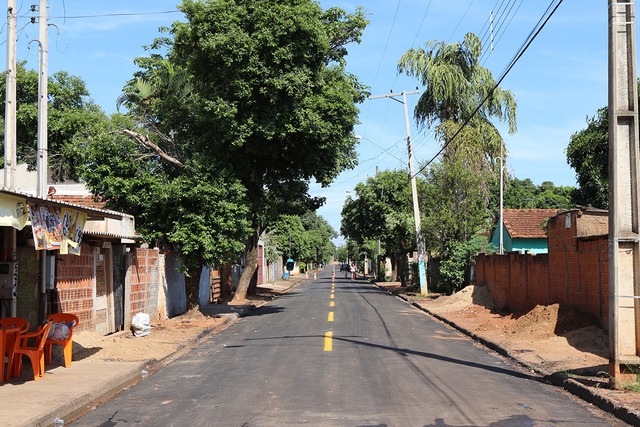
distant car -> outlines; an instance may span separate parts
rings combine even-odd
[[[341,264],[340,269],[340,271],[349,271],[350,267],[351,266],[347,263],[343,263],[345,264]]]

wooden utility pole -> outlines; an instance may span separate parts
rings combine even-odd
[[[638,96],[637,89],[634,3],[630,0],[609,0],[609,143],[609,326],[610,348],[610,374],[615,386],[636,380],[633,367],[640,365],[640,235],[638,181],[639,163]]]

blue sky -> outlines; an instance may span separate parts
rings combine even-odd
[[[586,127],[585,119],[607,103],[607,2],[602,0],[565,0],[543,30],[500,85],[512,91],[518,103],[518,132],[510,136],[500,124],[508,148],[507,166],[511,174],[521,179],[530,178],[537,184],[549,180],[558,185],[575,185],[575,172],[567,166],[565,150],[571,134]],[[401,55],[411,47],[418,48],[430,39],[458,43],[468,31],[482,36],[488,26],[490,11],[494,9],[494,49],[483,57],[482,63],[498,78],[548,7],[550,1],[454,0],[321,0],[322,7],[338,6],[350,11],[363,4],[370,21],[361,44],[349,46],[348,70],[369,86],[373,95],[422,89],[415,79],[397,75],[396,65]],[[157,29],[181,18],[180,13],[159,13],[175,11],[176,0],[111,0],[107,1],[53,0],[49,2],[50,23],[49,38],[49,72],[65,70],[84,79],[94,100],[107,112],[115,112],[115,102],[124,84],[136,70],[133,59],[144,54],[143,46],[150,43],[158,34]],[[363,137],[359,144],[359,165],[355,169],[342,173],[330,188],[312,187],[314,195],[327,197],[327,203],[319,211],[338,232],[340,227],[340,212],[348,191],[374,174],[376,169],[404,169],[407,156],[404,111],[401,104],[388,99],[372,99],[360,105],[360,122],[354,133]],[[30,67],[37,68],[37,43],[27,43],[38,36],[37,25],[29,23],[31,3],[18,0],[18,59],[28,61]],[[410,95],[408,100],[412,136],[417,164],[430,160],[439,148],[428,129],[418,129],[411,114],[419,95]],[[4,42],[6,33],[3,25],[0,36]]]

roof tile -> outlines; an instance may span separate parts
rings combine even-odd
[[[558,214],[559,209],[503,209],[503,218],[504,224],[512,238],[546,238],[547,234],[542,225],[545,220]]]
[[[64,202],[86,207],[91,208],[100,209],[104,209],[106,203],[102,201],[96,200],[93,195],[54,195],[49,196],[51,200],[59,202]]]

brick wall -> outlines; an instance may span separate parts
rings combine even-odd
[[[157,318],[157,313],[152,313],[149,311],[157,311],[157,301],[152,300],[153,295],[157,300],[158,272],[158,263],[159,253],[158,249],[151,249],[135,248],[131,250],[132,255],[132,259],[128,274],[130,289],[130,294],[129,299],[130,303],[129,312],[131,316],[141,312],[150,314],[151,319]],[[130,322],[131,318],[126,320]]]
[[[79,319],[79,324],[76,330],[93,330],[94,326],[93,315],[94,260],[93,257],[94,252],[90,246],[83,243],[80,256],[68,255],[57,257],[56,268],[56,285],[51,312],[68,312],[77,315]]]
[[[598,318],[603,326],[608,325],[608,241],[606,235],[584,236],[578,237],[577,229],[584,229],[584,225],[589,223],[592,217],[580,211],[573,211],[550,219],[548,225],[549,253],[536,255],[515,253],[500,255],[491,255],[481,254],[476,259],[476,285],[489,287],[497,309],[506,309],[516,312],[528,311],[537,305],[547,305],[557,303],[563,306],[575,308]],[[603,215],[599,214],[595,220],[601,221]]]
[[[56,286],[53,292],[51,312],[67,312],[75,314],[79,317],[80,323],[77,330],[95,330],[98,322],[94,308],[95,281],[95,264],[93,248],[83,243],[82,256],[67,255],[57,257],[56,266]],[[127,273],[130,293],[128,298],[130,316],[139,312],[149,313],[152,319],[157,318],[158,302],[158,249],[132,248],[130,256],[130,262]],[[126,325],[130,325],[131,317],[125,320]],[[105,319],[100,320],[104,323]]]

